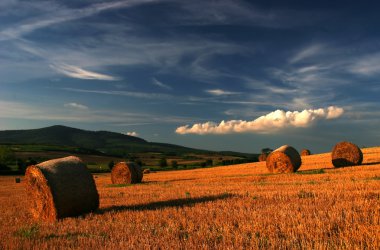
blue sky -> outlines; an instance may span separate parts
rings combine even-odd
[[[30,129],[59,124],[92,130],[106,130],[136,135],[149,141],[156,141],[214,150],[231,150],[245,152],[258,152],[265,147],[276,148],[287,143],[299,149],[308,148],[315,152],[328,152],[338,141],[349,140],[361,146],[375,146],[379,140],[380,108],[380,54],[379,5],[374,1],[258,1],[222,0],[218,1],[134,0],[117,1],[83,0],[42,1],[1,0],[0,8],[0,129]]]

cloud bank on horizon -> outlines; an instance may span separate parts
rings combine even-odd
[[[213,122],[199,123],[192,126],[187,125],[176,128],[176,134],[197,134],[201,135],[210,134],[220,134],[243,133],[253,133],[251,132],[264,133],[290,127],[308,127],[318,120],[323,120],[321,119],[329,120],[338,118],[343,115],[344,109],[340,107],[332,106],[327,108],[311,109],[304,110],[300,112],[298,111],[291,111],[277,110],[251,121],[239,120],[222,121],[218,124]]]

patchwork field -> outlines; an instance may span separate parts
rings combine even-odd
[[[24,191],[23,178],[20,184],[15,183],[15,176],[0,177],[0,249],[68,249],[241,249],[380,249],[380,147],[363,149],[364,161],[363,166],[333,169],[329,153],[302,157],[303,164],[296,174],[268,174],[264,162],[202,169],[151,173],[145,175],[142,184],[125,186],[121,185],[111,185],[110,174],[94,175],[100,196],[100,209],[95,213],[80,218],[70,218],[54,223],[35,222],[30,216],[28,210],[28,200]]]

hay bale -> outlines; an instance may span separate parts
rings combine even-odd
[[[26,170],[25,179],[28,195],[31,199],[31,209],[32,215],[36,218],[51,221],[67,217],[76,216],[96,210],[99,206],[99,197],[94,180],[91,174],[84,163],[78,157],[72,156],[51,160],[35,165],[29,166]]]
[[[311,155],[311,151],[307,149],[303,149],[301,152],[301,156],[306,156]]]
[[[301,164],[301,158],[297,150],[290,146],[286,145],[284,145],[270,153],[266,160],[266,165],[270,173],[286,173],[295,172],[300,168]]]
[[[21,179],[17,177],[15,179],[15,183],[20,183],[21,181]]]
[[[258,158],[259,162],[266,161],[268,154],[264,153],[263,153],[261,154],[260,154]]]
[[[143,174],[146,174],[150,173],[150,169],[144,169],[143,172]]]
[[[335,145],[332,152],[332,163],[336,168],[348,166],[352,166],[359,165],[362,163],[363,159],[363,155],[361,149],[356,145],[350,142],[347,142],[343,141],[345,142],[340,142]]]
[[[138,164],[131,162],[118,162],[113,168],[111,174],[111,179],[113,184],[132,184],[141,182],[143,175],[141,168]]]

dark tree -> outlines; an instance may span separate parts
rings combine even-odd
[[[175,169],[179,168],[178,167],[178,162],[174,160],[172,161],[171,162],[171,166]]]
[[[265,148],[261,149],[261,151],[262,154],[267,154],[267,155],[271,153],[273,150],[274,149],[268,148]]]
[[[137,164],[142,167],[143,165],[144,167],[144,162],[143,164],[142,160],[138,159],[134,162]]]
[[[0,149],[0,164],[4,166],[8,166],[7,165],[15,160],[15,156],[13,152],[10,148],[10,147],[5,146],[1,146]]]
[[[115,164],[113,160],[112,160],[108,163],[108,167],[111,171],[112,170]]]
[[[213,164],[213,160],[211,159],[207,159],[206,162],[207,167],[208,166],[212,166]]]
[[[159,166],[162,167],[167,167],[168,165],[166,158],[161,158],[159,162]]]

